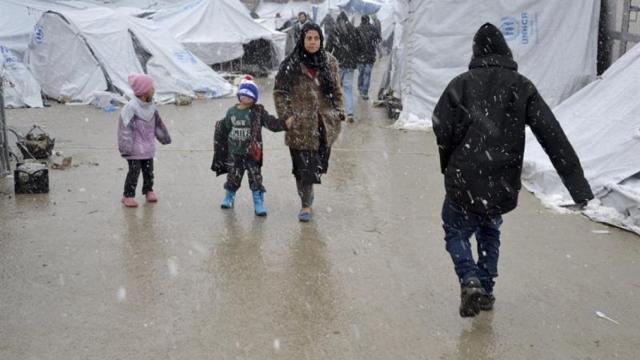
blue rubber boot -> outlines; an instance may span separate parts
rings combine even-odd
[[[235,197],[235,192],[230,191],[226,189],[226,193],[222,203],[221,204],[221,208],[224,209],[229,209],[233,208]]]
[[[265,216],[267,215],[267,211],[265,207],[264,206],[264,194],[263,192],[258,190],[259,191],[253,191],[253,198],[255,210],[255,214],[258,216]]]
[[[303,211],[301,210],[298,215],[298,218],[300,222],[308,222],[312,220],[312,213],[309,211]]]

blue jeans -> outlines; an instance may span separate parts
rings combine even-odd
[[[500,243],[500,227],[503,221],[500,215],[493,217],[466,212],[446,197],[442,209],[442,217],[445,236],[446,248],[453,261],[456,273],[461,283],[472,277],[478,277],[487,293],[492,293],[495,284],[494,278],[498,276],[497,267]],[[474,233],[477,241],[478,260],[476,264],[474,260],[469,239]]]
[[[354,69],[348,69],[339,67],[339,74],[343,91],[344,102],[345,112],[349,115],[353,115],[353,104],[352,89],[353,83]]]
[[[360,96],[368,95],[370,85],[371,75],[373,64],[359,64],[358,67],[359,74],[358,77],[358,88]]]

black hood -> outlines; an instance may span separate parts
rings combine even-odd
[[[513,59],[512,53],[503,35],[498,28],[490,23],[486,23],[479,28],[479,29],[476,33],[473,40],[473,57],[475,58],[490,55],[500,55],[509,57]]]
[[[476,33],[473,40],[473,53],[470,68],[481,66],[501,66],[517,69],[517,65],[513,59],[512,53],[502,33],[497,27],[490,23],[484,23]]]

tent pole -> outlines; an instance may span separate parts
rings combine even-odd
[[[4,103],[3,87],[4,79],[1,73],[0,74],[0,177],[7,176],[10,172],[9,151],[8,147],[6,117],[5,118]]]
[[[624,0],[623,7],[622,30],[622,38],[620,46],[620,53],[622,54],[626,53],[628,40],[626,38],[629,32],[630,19],[631,7],[631,0]]]

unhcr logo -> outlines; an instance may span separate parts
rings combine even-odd
[[[4,59],[4,63],[3,66],[9,69],[15,70],[17,68],[18,58],[6,47],[2,45],[0,45],[0,53]]]
[[[196,60],[192,53],[187,50],[178,50],[174,52],[175,57],[180,61],[186,63],[190,63],[195,64]]]
[[[37,24],[34,27],[33,40],[34,38],[35,43],[40,44],[44,41],[44,31],[43,27]]]
[[[500,24],[500,29],[506,40],[509,41],[515,40],[518,36],[520,31],[519,26],[519,22],[515,18],[511,17],[502,17]]]
[[[535,43],[537,39],[537,14],[531,14],[528,12],[522,12],[519,18],[513,17],[503,17],[500,22],[500,29],[507,41],[517,41],[523,45],[528,45],[532,42]]]

